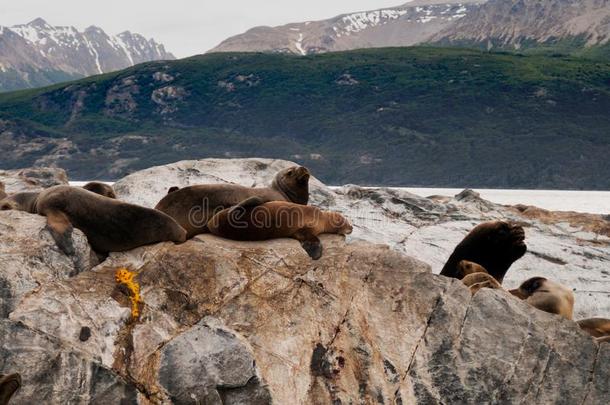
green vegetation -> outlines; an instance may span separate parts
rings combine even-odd
[[[520,55],[460,49],[416,47],[363,50],[304,57],[262,54],[210,54],[176,61],[147,63],[126,70],[48,88],[0,94],[0,144],[2,168],[29,166],[45,154],[58,155],[57,145],[63,137],[71,141],[68,157],[58,158],[57,164],[68,169],[72,178],[117,178],[133,170],[183,159],[234,156],[284,157],[310,166],[318,177],[331,184],[345,183],[467,187],[610,189],[610,62],[559,55]],[[34,139],[44,139],[48,146],[38,149],[24,147]],[[160,80],[159,72],[171,75],[171,81]]]

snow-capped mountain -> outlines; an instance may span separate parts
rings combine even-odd
[[[568,41],[573,45],[588,46],[603,44],[610,42],[610,0],[490,0],[482,6],[435,36],[434,40],[442,44],[478,44],[490,48],[510,48],[517,49],[535,44],[550,44]]]
[[[0,27],[0,91],[51,84],[63,80],[114,71],[147,61],[155,60],[174,59],[173,55],[165,50],[164,46],[156,42],[152,39],[148,40],[140,35],[127,31],[115,36],[106,34],[101,28],[92,26],[81,32],[74,27],[62,26],[53,26],[39,18],[29,23],[10,27]]]
[[[277,27],[256,27],[242,34],[229,38],[209,52],[253,51],[291,53],[303,55],[316,53],[364,48],[394,46],[408,46],[427,41],[431,37],[454,22],[464,17],[486,0],[416,0],[397,7],[341,15],[327,20],[288,24]]]

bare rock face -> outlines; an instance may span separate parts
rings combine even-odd
[[[45,188],[57,185],[68,185],[68,178],[65,170],[59,168],[38,167],[15,170],[0,170],[0,182],[4,183],[8,194],[25,191],[39,191]]]
[[[0,211],[0,318],[6,317],[25,294],[37,288],[41,285],[54,281],[68,278],[90,269],[97,264],[97,259],[89,247],[86,237],[78,230],[74,231],[73,238],[77,254],[73,257],[67,257],[57,248],[53,239],[46,229],[46,219],[41,216],[15,211]]]
[[[507,273],[517,281],[547,270],[557,282],[576,280],[577,315],[608,316],[607,284],[602,273],[610,260],[607,235],[597,234],[602,217],[557,216],[561,223],[553,222],[552,215],[489,203],[468,190],[455,198],[424,198],[399,190],[362,188],[354,185],[331,189],[312,178],[312,203],[341,211],[353,221],[355,232],[346,240],[338,235],[323,235],[324,256],[313,262],[296,240],[282,239],[260,242],[236,242],[202,234],[180,245],[162,243],[113,254],[96,267],[83,234],[75,232],[76,257],[64,257],[44,229],[44,218],[20,212],[0,212],[0,274],[10,296],[3,296],[0,317],[0,372],[20,372],[25,384],[10,403],[233,404],[304,404],[375,403],[384,404],[511,403],[606,404],[610,389],[610,344],[598,344],[572,321],[537,310],[502,290],[482,290],[473,296],[459,281],[435,275],[457,243],[478,221],[501,218],[521,221],[526,228],[530,252]],[[153,207],[169,187],[208,182],[233,182],[254,186],[268,185],[277,171],[295,163],[266,159],[213,160],[181,162],[136,173],[114,185],[122,199]],[[140,298],[134,318],[134,290],[116,282],[116,270],[126,268],[133,274]],[[599,288],[600,294],[589,297],[579,287]]]
[[[2,324],[5,367],[23,374],[27,388],[16,394],[15,404],[35,403],[42,394],[51,402],[78,398],[82,404],[105,395],[106,403],[174,404],[371,403],[491,403],[506,402],[575,403],[601,403],[609,388],[610,370],[604,362],[610,346],[597,344],[574,323],[532,308],[502,291],[483,290],[472,298],[467,288],[458,281],[431,274],[427,265],[382,246],[359,242],[346,244],[341,236],[322,236],[326,254],[318,261],[311,261],[296,241],[235,242],[204,235],[180,245],[165,243],[113,255],[91,271],[44,285],[27,296]],[[131,320],[129,296],[113,279],[116,268],[124,266],[135,271],[142,299],[140,318]],[[37,346],[34,354],[27,350],[31,344]]]

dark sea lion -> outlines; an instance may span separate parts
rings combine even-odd
[[[279,171],[271,186],[266,188],[252,188],[231,184],[221,184],[199,185],[185,187],[178,190],[169,190],[167,195],[157,204],[156,209],[165,213],[176,220],[187,232],[187,239],[199,234],[208,232],[206,225],[212,216],[222,210],[235,205],[251,197],[260,197],[264,202],[273,201],[286,201],[306,205],[309,198],[309,188],[308,184],[310,176],[309,172],[305,167],[296,166]]]
[[[475,272],[466,275],[461,281],[465,285],[470,289],[472,296],[478,291],[483,288],[502,289],[501,284],[496,280],[491,275],[486,272]]]
[[[109,185],[104,183],[94,181],[88,183],[83,186],[84,189],[92,192],[109,198],[116,199],[116,195],[113,188]]]
[[[592,336],[598,339],[605,341],[604,339],[610,339],[610,319],[602,318],[590,318],[577,321],[578,325]]]
[[[179,190],[180,188],[177,186],[173,186],[169,188],[167,194],[169,194]]]
[[[348,220],[337,212],[323,211],[315,207],[303,205],[282,201],[265,202],[257,197],[253,197],[235,206],[222,211],[215,215],[208,223],[209,231],[215,235],[230,239],[244,241],[258,241],[279,238],[293,238],[298,240],[306,252],[315,260],[319,259],[322,254],[322,246],[317,235],[325,233],[333,233],[346,235],[352,233],[352,227]]]
[[[542,277],[535,277],[529,279],[524,282],[518,288],[508,291],[513,295],[525,301],[536,308],[546,312],[560,315],[570,320],[573,318],[574,295],[571,289]]]
[[[0,405],[5,405],[9,404],[10,399],[21,386],[22,383],[20,374],[16,373],[11,374],[7,375],[0,374]]]
[[[512,264],[524,255],[527,249],[525,242],[525,233],[521,226],[503,221],[493,221],[478,225],[459,243],[443,268],[440,274],[448,277],[459,278],[459,263],[464,260],[476,263],[486,269],[498,282],[502,283],[504,276]]]
[[[71,256],[74,252],[71,235],[73,227],[81,230],[86,236],[93,249],[98,253],[119,252],[133,249],[140,246],[166,241],[181,243],[186,240],[186,231],[175,222],[172,218],[161,212],[101,196],[78,187],[62,186],[55,186],[41,192],[37,199],[36,206],[36,213],[47,217],[47,226],[58,246],[65,253]]]

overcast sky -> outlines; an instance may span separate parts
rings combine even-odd
[[[0,0],[0,25],[7,26],[28,22],[40,16],[52,25],[71,25],[81,30],[90,25],[97,25],[110,34],[117,34],[126,30],[140,33],[148,38],[152,37],[165,45],[167,49],[179,57],[184,57],[205,52],[226,38],[244,31],[252,27],[262,25],[281,25],[286,23],[329,18],[342,13],[373,9],[404,4],[407,0],[222,0],[207,1],[203,0],[6,0]]]

